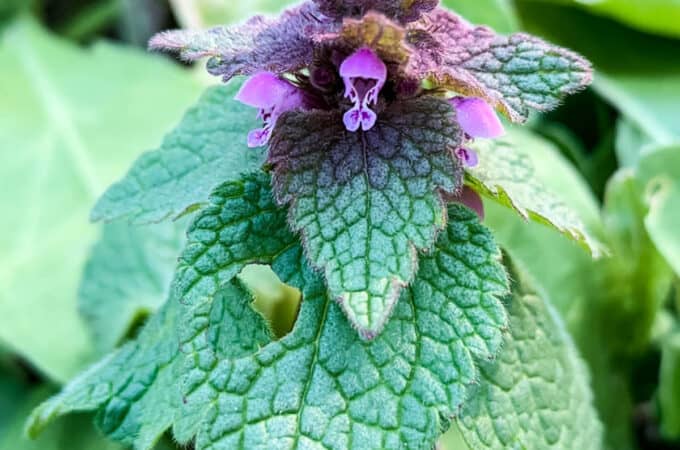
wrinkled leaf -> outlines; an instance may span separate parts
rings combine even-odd
[[[280,118],[271,143],[269,161],[273,165],[275,194],[279,202],[290,205],[290,226],[301,233],[306,252],[312,264],[325,272],[330,297],[336,299],[360,334],[369,339],[377,335],[386,323],[402,289],[411,282],[417,269],[419,251],[429,251],[437,234],[446,225],[446,210],[439,191],[456,192],[461,184],[461,169],[451,150],[460,140],[460,131],[454,121],[454,109],[446,102],[430,97],[395,104],[380,115],[376,126],[366,133],[351,133],[345,129],[340,114],[335,112],[312,112],[290,113]]]
[[[452,90],[462,95],[481,97],[504,114],[514,122],[524,122],[528,117],[530,110],[547,111],[556,108],[564,97],[584,89],[592,81],[592,71],[589,62],[574,52],[548,43],[534,36],[522,33],[500,36],[487,27],[472,27],[458,16],[443,9],[437,9],[409,28],[406,40],[414,47],[414,54],[409,63],[409,73],[435,85]]]
[[[455,206],[451,211],[453,224],[438,242],[441,254],[423,260],[422,267],[412,289],[405,291],[384,331],[373,342],[362,341],[334,302],[328,298],[321,278],[309,269],[299,247],[289,250],[274,262],[274,268],[283,280],[299,288],[304,297],[298,320],[292,332],[279,341],[267,343],[262,320],[239,313],[236,330],[224,311],[244,309],[251,300],[236,286],[225,288],[216,296],[196,305],[190,311],[183,351],[186,355],[185,403],[176,430],[179,441],[186,441],[196,432],[196,448],[238,448],[249,449],[326,447],[342,449],[407,447],[424,448],[433,444],[443,425],[441,417],[450,416],[463,401],[467,386],[476,378],[475,361],[492,359],[499,345],[505,310],[496,296],[504,291],[505,275],[492,250],[492,242],[472,213]],[[476,266],[476,274],[464,269],[472,265]]]
[[[138,339],[95,366],[35,411],[29,428],[34,434],[58,415],[81,409],[99,409],[98,422],[114,437],[145,449],[175,418],[174,432],[182,443],[197,433],[196,448],[300,448],[317,442],[333,448],[377,448],[404,442],[413,449],[432,444],[441,431],[441,417],[451,416],[463,402],[467,388],[477,378],[477,361],[494,359],[505,325],[505,310],[499,299],[507,290],[507,280],[492,238],[473,213],[457,205],[450,209],[451,223],[438,241],[439,254],[422,258],[419,277],[403,295],[389,324],[381,335],[370,343],[360,339],[335,302],[328,298],[321,276],[310,269],[295,238],[286,232],[285,211],[277,209],[268,192],[268,177],[260,175],[240,183],[227,183],[216,191],[211,206],[194,220],[183,262],[185,275],[193,273],[192,290],[182,298],[182,336],[178,336],[178,300],[169,302],[152,320]],[[266,322],[250,308],[252,297],[232,278],[245,264],[270,261],[282,280],[300,289],[305,297],[294,330],[279,341],[273,341]],[[179,394],[180,383],[169,384],[171,375],[183,374],[183,395]],[[269,237],[243,240],[248,235]]]
[[[85,50],[62,41],[46,33],[29,19],[13,23],[2,35],[0,45],[2,100],[0,104],[0,151],[3,163],[0,169],[2,184],[0,235],[0,338],[52,379],[63,381],[79,370],[92,351],[86,330],[77,314],[76,301],[78,284],[90,245],[96,240],[97,229],[88,223],[89,209],[106,186],[121,173],[140,149],[153,145],[196,96],[201,88],[183,72],[169,63],[135,50],[101,43]]]
[[[509,303],[510,333],[506,336],[497,362],[482,364],[479,384],[463,407],[457,421],[464,438],[473,449],[571,449],[594,450],[602,449],[602,428],[593,405],[587,370],[556,312],[546,303],[523,284],[522,280],[514,276],[513,295]]]
[[[160,148],[142,155],[123,178],[107,190],[97,203],[92,213],[93,220],[110,220],[126,218],[137,224],[156,222],[170,218],[175,218],[207,201],[210,192],[222,182],[238,178],[240,174],[258,167],[262,160],[261,153],[246,146],[246,137],[249,130],[256,127],[253,111],[233,99],[241,83],[233,82],[228,85],[210,88],[201,98],[198,103],[187,112],[181,122],[163,141]]]
[[[536,144],[529,134],[515,134],[515,130],[510,130],[507,137],[491,140],[478,140],[472,145],[479,155],[479,165],[467,170],[467,181],[474,189],[506,206],[513,208],[525,219],[531,219],[553,227],[588,249],[594,257],[602,256],[603,248],[599,242],[591,236],[577,214],[547,188],[537,177],[531,159],[522,149]]]
[[[60,393],[35,410],[29,424],[29,434],[36,435],[51,421],[61,415],[76,411],[98,409],[97,422],[101,429],[112,438],[139,448],[151,448],[156,441],[173,422],[181,401],[177,379],[182,359],[179,353],[179,332],[182,326],[179,298],[171,296],[167,303],[150,320],[141,331],[139,337],[109,355],[70,382]],[[230,239],[230,248],[243,258],[233,258],[228,267],[222,266],[233,278],[246,264],[266,259],[266,248],[259,247],[259,240],[255,239],[246,242],[256,245],[252,251],[238,245],[243,241],[241,233],[254,227],[263,235],[275,235],[286,227],[270,228],[272,222],[281,223],[285,216],[274,207],[266,185],[250,182],[240,183],[227,183],[220,192],[231,190],[232,197],[222,196],[225,222],[220,230],[225,239]],[[194,246],[190,245],[186,248],[185,257],[192,254]],[[282,250],[275,248],[270,258]],[[199,217],[195,224],[205,224]],[[272,214],[280,219],[276,222],[271,218]]]

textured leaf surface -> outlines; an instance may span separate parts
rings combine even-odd
[[[250,350],[266,343],[262,320],[254,316],[237,321],[237,330],[224,314],[225,310],[246,308],[251,298],[233,286],[194,306],[185,322],[189,324],[182,351],[186,354],[184,404],[176,430],[180,441],[185,441],[197,432],[196,448],[253,449],[325,448],[342,449],[395,448],[430,448],[441,432],[442,418],[451,416],[465,399],[467,387],[477,378],[476,361],[492,359],[498,348],[505,323],[505,310],[498,297],[506,291],[506,278],[491,237],[472,213],[461,207],[451,207],[451,225],[438,241],[439,255],[423,258],[419,275],[411,289],[405,291],[384,331],[374,341],[366,342],[359,338],[336,303],[328,298],[322,279],[309,268],[300,248],[291,248],[274,261],[273,267],[283,280],[299,288],[304,298],[298,320],[292,332],[279,341],[271,342],[256,351]]]
[[[238,178],[240,174],[256,168],[260,165],[262,156],[256,151],[246,147],[246,137],[249,130],[255,128],[255,117],[251,109],[232,99],[241,84],[234,82],[224,86],[210,88],[202,97],[197,105],[190,109],[175,130],[165,137],[160,148],[142,155],[123,178],[107,190],[97,203],[92,213],[93,220],[110,220],[126,218],[137,224],[161,221],[168,218],[174,218],[206,201],[211,191],[224,181]]]
[[[135,227],[125,223],[115,223],[105,225],[100,239],[94,247],[86,264],[82,282],[79,291],[79,309],[91,331],[97,349],[103,353],[110,351],[130,332],[133,326],[158,309],[167,298],[172,277],[177,263],[177,259],[184,245],[187,220],[177,222]]]
[[[529,156],[521,152],[521,148],[511,144],[518,138],[512,137],[492,140],[478,140],[473,145],[479,156],[479,164],[467,171],[467,181],[478,191],[503,204],[516,210],[523,218],[535,220],[555,228],[590,250],[594,257],[602,256],[603,247],[597,240],[590,236],[580,218],[569,207],[553,194],[538,180]]]
[[[455,124],[453,110],[447,102],[430,98],[423,98],[397,104],[380,114],[377,125],[366,133],[351,133],[345,130],[339,113],[314,112],[288,114],[280,118],[271,145],[269,159],[274,168],[275,195],[280,202],[290,204],[290,222],[293,229],[301,232],[307,254],[313,265],[322,269],[327,279],[330,296],[338,301],[354,325],[365,338],[375,337],[385,324],[402,288],[410,283],[417,269],[417,253],[431,248],[437,232],[446,225],[446,212],[439,191],[453,192],[459,190],[461,169],[450,151],[460,140],[460,132]]]
[[[76,47],[46,33],[31,21],[22,20],[4,29],[0,41],[0,84],[2,91],[0,103],[0,176],[2,180],[0,238],[0,339],[53,380],[64,381],[82,368],[92,351],[90,339],[77,312],[76,302],[78,285],[89,248],[97,239],[97,228],[88,223],[89,210],[97,197],[129,164],[142,148],[154,145],[196,97],[202,89],[186,73],[167,62],[132,49],[101,43],[87,49]]]
[[[513,294],[509,305],[510,333],[506,336],[497,362],[482,364],[479,386],[466,402],[458,419],[464,438],[473,449],[574,449],[593,450],[602,449],[602,428],[593,405],[588,374],[560,319],[551,307],[516,281],[513,285]]]
[[[144,327],[137,339],[125,345],[96,364],[68,384],[62,392],[36,409],[29,424],[29,432],[36,435],[54,418],[71,412],[85,410],[98,410],[97,421],[104,432],[113,438],[137,448],[150,448],[165,430],[171,426],[181,400],[177,378],[181,360],[179,353],[179,330],[184,326],[180,319],[180,303],[178,298],[172,296],[159,312]],[[274,208],[267,186],[262,183],[256,185],[251,182],[239,183],[227,183],[233,196],[221,196],[224,223],[220,230],[225,239],[230,239],[230,248],[240,252],[241,259],[233,260],[230,273],[234,276],[244,265],[249,263],[246,247],[241,246],[244,230],[255,228],[263,235],[274,234],[277,229],[270,227],[268,216]],[[252,258],[265,260],[265,251],[256,245],[256,252],[250,252]],[[259,197],[262,192],[266,193],[268,201]],[[192,253],[191,244],[186,251]],[[257,245],[257,240],[247,241]]]
[[[528,34],[518,33],[507,37],[498,35],[486,27],[472,27],[458,16],[444,9],[438,9],[427,15],[409,30],[408,41],[417,49],[410,63],[410,71],[420,78],[427,78],[436,85],[451,89],[463,95],[481,97],[516,122],[523,122],[528,116],[530,109],[545,111],[555,108],[563,97],[586,87],[592,80],[590,64],[580,56],[566,49],[555,46]]]
[[[442,417],[451,416],[463,402],[469,385],[478,377],[476,362],[493,358],[501,342],[506,323],[505,309],[499,299],[507,291],[507,281],[494,240],[473,213],[459,206],[450,207],[451,223],[438,240],[439,254],[422,258],[419,278],[405,291],[386,330],[372,342],[361,341],[336,303],[328,298],[322,277],[310,268],[293,236],[276,233],[286,229],[285,211],[277,210],[272,198],[261,195],[268,190],[267,176],[244,182],[237,197],[237,183],[227,184],[214,193],[212,206],[194,221],[183,263],[193,287],[182,300],[180,348],[177,334],[179,301],[170,301],[136,340],[93,368],[35,411],[30,428],[34,433],[58,415],[81,409],[99,409],[99,420],[105,430],[129,443],[134,435],[137,448],[148,448],[153,439],[175,418],[174,434],[184,443],[197,433],[196,448],[255,449],[323,447],[341,449],[398,447],[425,448],[432,445],[443,427]],[[274,341],[264,320],[250,308],[251,297],[233,277],[244,265],[257,261],[270,261],[282,280],[300,289],[305,297],[294,330],[279,341]],[[243,236],[272,236],[264,245],[260,239],[244,240]],[[173,359],[167,366],[158,365],[166,356]],[[176,378],[182,374],[183,395]]]
[[[318,5],[321,12],[331,17],[346,17],[354,15],[359,16],[370,10],[377,11],[384,14],[389,17],[406,22],[416,20],[423,13],[431,10],[438,5],[438,0],[410,0],[406,1],[400,0],[312,0]]]
[[[315,38],[319,35],[337,29],[337,22],[322,15],[314,3],[306,2],[299,6],[285,11],[276,19],[254,16],[243,24],[217,27],[206,30],[177,30],[162,32],[153,37],[150,42],[150,48],[178,53],[181,58],[187,61],[193,61],[205,57],[209,58],[207,70],[214,75],[221,75],[225,81],[236,75],[251,75],[260,71],[269,71],[279,73],[294,72],[310,65],[313,61]]]

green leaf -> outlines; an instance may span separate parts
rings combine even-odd
[[[171,295],[167,303],[145,325],[137,339],[123,346],[94,365],[70,382],[60,393],[43,404],[35,410],[28,424],[29,433],[34,436],[41,432],[47,424],[59,416],[77,411],[98,410],[97,421],[100,428],[112,438],[139,448],[151,448],[164,431],[172,425],[181,400],[177,379],[182,359],[179,353],[179,330],[185,325],[181,318],[179,297]],[[276,208],[270,195],[268,177],[263,175],[241,182],[228,183],[218,189],[221,213],[218,217],[209,216],[214,209],[209,208],[196,219],[190,230],[194,242],[197,238],[210,239],[215,244],[210,251],[201,254],[195,242],[189,243],[182,258],[196,257],[194,271],[218,261],[210,259],[224,250],[214,234],[200,228],[211,221],[222,219],[219,236],[228,240],[232,259],[219,267],[230,276],[224,282],[235,276],[246,264],[266,259],[267,251],[271,251],[270,259],[282,250],[276,246],[267,244],[260,245],[259,235],[250,231],[254,229],[263,236],[275,236],[285,230],[285,213]],[[207,272],[198,287],[217,291],[219,284],[209,284],[213,281]],[[250,251],[245,243],[255,245]],[[175,294],[178,290],[173,289],[170,294]],[[243,239],[250,235],[254,239]]]
[[[543,0],[586,8],[590,13],[605,15],[616,19],[626,24],[644,31],[655,33],[671,37],[680,37],[680,3],[676,0],[600,0],[594,1],[572,0]]]
[[[7,417],[0,413],[0,448],[11,450],[123,450],[120,446],[105,440],[94,428],[91,416],[82,414],[70,417],[35,440],[29,440],[24,434],[23,426],[25,419],[33,408],[51,394],[53,390],[47,386],[41,386],[31,389],[10,379],[6,379],[0,373],[0,406],[4,407],[0,411],[9,413]],[[12,391],[7,392],[2,388],[8,385],[12,387]]]
[[[471,212],[459,206],[450,208],[451,225],[438,241],[438,254],[422,258],[419,274],[411,289],[405,290],[395,309],[394,316],[375,340],[366,342],[358,336],[336,303],[329,299],[322,278],[310,269],[299,247],[290,249],[274,261],[273,267],[283,280],[299,288],[304,298],[298,320],[292,332],[280,340],[264,345],[263,321],[252,315],[235,323],[224,318],[225,309],[245,309],[251,300],[238,286],[227,287],[211,300],[207,298],[190,310],[183,351],[186,355],[185,377],[185,403],[176,430],[178,439],[183,442],[197,432],[196,448],[264,449],[275,448],[424,448],[432,446],[446,422],[443,418],[451,416],[463,402],[468,387],[477,377],[476,362],[492,359],[499,347],[506,314],[498,296],[505,292],[506,281],[497,250],[490,235]]]
[[[680,439],[680,332],[676,331],[666,336],[662,344],[661,369],[660,367],[658,398],[661,420],[661,430],[665,437],[669,439]]]
[[[442,4],[446,7],[454,11],[472,23],[476,24],[489,26],[497,32],[505,34],[518,31],[519,25],[514,13],[514,8],[511,1],[507,0],[478,0],[474,2],[470,2],[466,0],[443,0]]]
[[[197,433],[196,448],[302,448],[307,445],[325,445],[332,448],[376,448],[400,445],[418,449],[434,443],[446,421],[466,399],[466,391],[478,376],[476,362],[492,359],[498,350],[506,324],[505,310],[499,298],[507,292],[507,279],[492,237],[472,212],[460,206],[450,207],[451,223],[437,242],[438,253],[422,258],[418,279],[404,293],[389,324],[377,339],[366,343],[356,334],[337,304],[328,298],[322,277],[309,267],[299,245],[286,229],[286,211],[276,209],[268,189],[268,177],[257,174],[240,183],[227,183],[213,194],[212,205],[195,219],[183,259],[184,274],[194,274],[192,288],[182,300],[182,319],[176,314],[180,303],[172,300],[150,323],[137,340],[99,364],[35,411],[28,429],[35,434],[56,416],[76,410],[99,408],[99,423],[115,437],[145,449],[174,417],[175,436],[185,443]],[[245,264],[270,261],[282,280],[302,290],[304,301],[293,332],[274,342],[265,320],[250,308],[252,298],[233,277]],[[183,395],[166,383],[171,374],[183,374]],[[172,351],[174,355],[169,367],[158,367],[157,362]],[[178,353],[177,334],[181,323],[181,348]],[[121,357],[128,347],[129,358]],[[153,396],[165,391],[163,399]]]
[[[419,251],[430,250],[437,234],[446,225],[446,212],[440,191],[455,192],[460,188],[461,169],[451,150],[460,140],[453,109],[446,101],[430,98],[421,98],[395,104],[381,114],[377,125],[366,133],[351,133],[345,129],[339,112],[312,112],[290,113],[280,118],[272,139],[269,160],[274,169],[274,191],[280,203],[290,204],[290,223],[293,230],[301,232],[306,252],[313,266],[323,270],[331,298],[336,299],[360,334],[368,340],[377,336],[387,321],[402,289],[410,284],[417,269]]]
[[[187,220],[177,222],[135,227],[125,223],[108,224],[104,226],[101,238],[93,248],[84,270],[83,280],[79,290],[79,309],[91,331],[95,345],[102,354],[109,351],[132,331],[132,327],[157,310],[167,298],[177,259],[184,245]]]
[[[509,304],[510,334],[506,335],[497,363],[481,363],[481,376],[478,388],[472,392],[457,420],[465,439],[471,448],[516,449],[576,449],[589,450],[602,449],[602,428],[593,405],[587,371],[564,327],[562,321],[552,308],[523,284],[522,279],[514,275],[513,294]]]
[[[680,220],[680,146],[672,146],[664,148],[658,148],[644,157],[639,164],[639,180],[646,194],[649,207],[648,213],[644,220],[646,229],[659,252],[664,256],[666,260],[673,268],[676,274],[680,275],[680,236],[677,231]]]
[[[637,31],[607,19],[595,16],[575,8],[541,3],[533,0],[516,0],[515,5],[524,28],[531,32],[573,49],[583,54],[594,64],[597,74],[594,84],[596,91],[610,102],[658,143],[669,144],[680,140],[680,116],[677,112],[677,105],[680,100],[680,58],[668,57],[678,53],[678,40],[665,39]],[[566,22],[571,26],[565,27]]]
[[[530,219],[553,227],[589,250],[594,257],[602,256],[603,248],[599,242],[589,234],[579,216],[544,186],[537,177],[530,158],[521,149],[537,145],[531,135],[510,129],[507,137],[491,140],[478,140],[472,145],[479,155],[479,164],[467,170],[466,180],[474,189],[498,202],[515,210],[525,219]]]
[[[211,88],[202,96],[197,105],[190,109],[176,128],[163,141],[160,148],[142,155],[122,180],[110,187],[96,205],[92,213],[93,220],[110,220],[126,218],[137,224],[161,221],[168,218],[175,218],[207,201],[210,192],[222,182],[238,178],[240,174],[258,168],[262,161],[261,152],[247,148],[246,137],[249,130],[255,128],[255,116],[251,109],[233,100],[241,83],[233,82],[227,85]]]
[[[619,450],[631,450],[635,447],[631,420],[633,407],[628,378],[629,366],[622,363],[620,356],[614,357],[612,347],[619,347],[626,342],[627,336],[619,337],[620,332],[636,326],[639,308],[647,308],[648,302],[657,303],[657,298],[641,298],[631,291],[611,290],[612,286],[643,286],[639,281],[629,278],[630,268],[617,272],[606,269],[609,257],[594,261],[590,256],[556,230],[534,222],[527,223],[513,211],[489,200],[485,206],[485,223],[491,227],[500,244],[509,251],[513,258],[529,275],[543,298],[558,307],[591,370],[596,405],[606,428],[607,447]],[[564,158],[556,147],[543,139],[535,137],[522,145],[536,170],[536,177],[552,191],[559,193],[569,207],[579,212],[587,226],[602,240],[605,236],[599,207],[586,182]],[[628,263],[635,263],[637,257],[633,257]],[[609,279],[605,273],[616,276]],[[623,206],[625,212],[629,206]]]
[[[140,149],[153,145],[200,92],[200,87],[183,71],[168,62],[122,46],[99,43],[88,49],[79,48],[47,34],[35,23],[27,19],[13,23],[0,37],[0,84],[3,90],[0,105],[0,143],[3,163],[0,170],[3,187],[0,203],[2,214],[0,228],[0,340],[29,360],[32,365],[54,380],[65,381],[92,358],[92,348],[87,331],[77,313],[76,301],[78,285],[89,247],[96,241],[97,229],[88,223],[89,209],[101,192],[129,163]]]

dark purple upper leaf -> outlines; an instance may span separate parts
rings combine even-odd
[[[307,255],[313,265],[324,271],[331,297],[338,300],[352,323],[366,339],[375,337],[385,324],[402,289],[411,282],[417,268],[418,252],[430,249],[437,235],[446,223],[446,209],[440,191],[457,192],[462,186],[462,168],[452,152],[460,142],[462,134],[455,121],[455,113],[449,102],[431,97],[421,97],[406,101],[396,102],[378,113],[378,121],[370,131],[355,133],[345,130],[340,111],[319,111],[287,113],[280,118],[271,140],[269,160],[274,169],[274,192],[279,202],[290,204],[290,220],[293,230],[301,232]]]
[[[550,110],[557,106],[563,97],[582,89],[590,83],[592,78],[590,64],[582,57],[568,50],[549,44],[542,40],[526,34],[520,33],[509,36],[499,36],[487,27],[473,27],[456,15],[441,8],[423,16],[420,21],[409,26],[406,41],[416,49],[409,63],[409,72],[419,79],[426,79],[438,86],[453,90],[465,96],[481,97],[515,122],[525,121],[531,108],[541,111]]]
[[[380,12],[391,18],[404,23],[416,20],[424,13],[433,10],[438,4],[440,0],[313,0],[324,14],[330,17],[340,18],[345,17],[361,17],[370,10]]]
[[[260,71],[269,71],[277,73],[293,72],[310,65],[313,59],[315,44],[315,37],[324,33],[331,33],[339,28],[339,23],[323,15],[313,3],[308,2],[286,11],[276,20],[257,15],[241,25],[223,26],[201,31],[185,30],[177,30],[162,32],[153,37],[150,42],[150,49],[176,52],[185,61],[192,61],[209,56],[208,69],[214,75],[221,75],[225,81],[236,75],[250,75]]]

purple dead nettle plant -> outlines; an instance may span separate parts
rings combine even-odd
[[[401,289],[409,284],[416,269],[415,250],[428,251],[446,221],[444,204],[451,199],[464,203],[483,217],[481,197],[464,183],[465,171],[478,165],[480,160],[470,144],[476,139],[496,139],[505,133],[497,111],[516,124],[526,121],[530,110],[546,111],[555,107],[565,95],[578,91],[591,82],[590,64],[578,55],[523,33],[500,37],[487,27],[473,26],[455,14],[441,8],[435,0],[399,0],[349,1],[313,0],[286,11],[275,19],[258,16],[240,25],[214,28],[206,31],[169,31],[155,36],[149,45],[154,49],[176,52],[187,62],[208,57],[207,70],[227,81],[240,74],[248,77],[235,99],[259,110],[262,126],[244,137],[250,147],[266,146],[276,200],[291,207],[291,227],[300,233],[313,266],[324,269],[330,291],[365,338],[375,337],[386,321]],[[387,260],[384,265],[397,269],[357,269],[368,280],[363,286],[351,287],[350,272],[342,273],[327,245],[330,223],[324,224],[322,211],[309,211],[310,204],[330,204],[323,197],[343,198],[334,185],[352,186],[360,172],[366,174],[368,188],[390,190],[391,172],[404,179],[418,179],[409,189],[430,190],[432,199],[420,194],[433,207],[429,226],[410,233],[403,231],[405,243],[404,259]],[[382,209],[383,219],[366,210],[373,223],[391,219],[388,207]],[[355,254],[356,260],[371,260],[371,249]],[[407,231],[418,219],[400,226]]]

